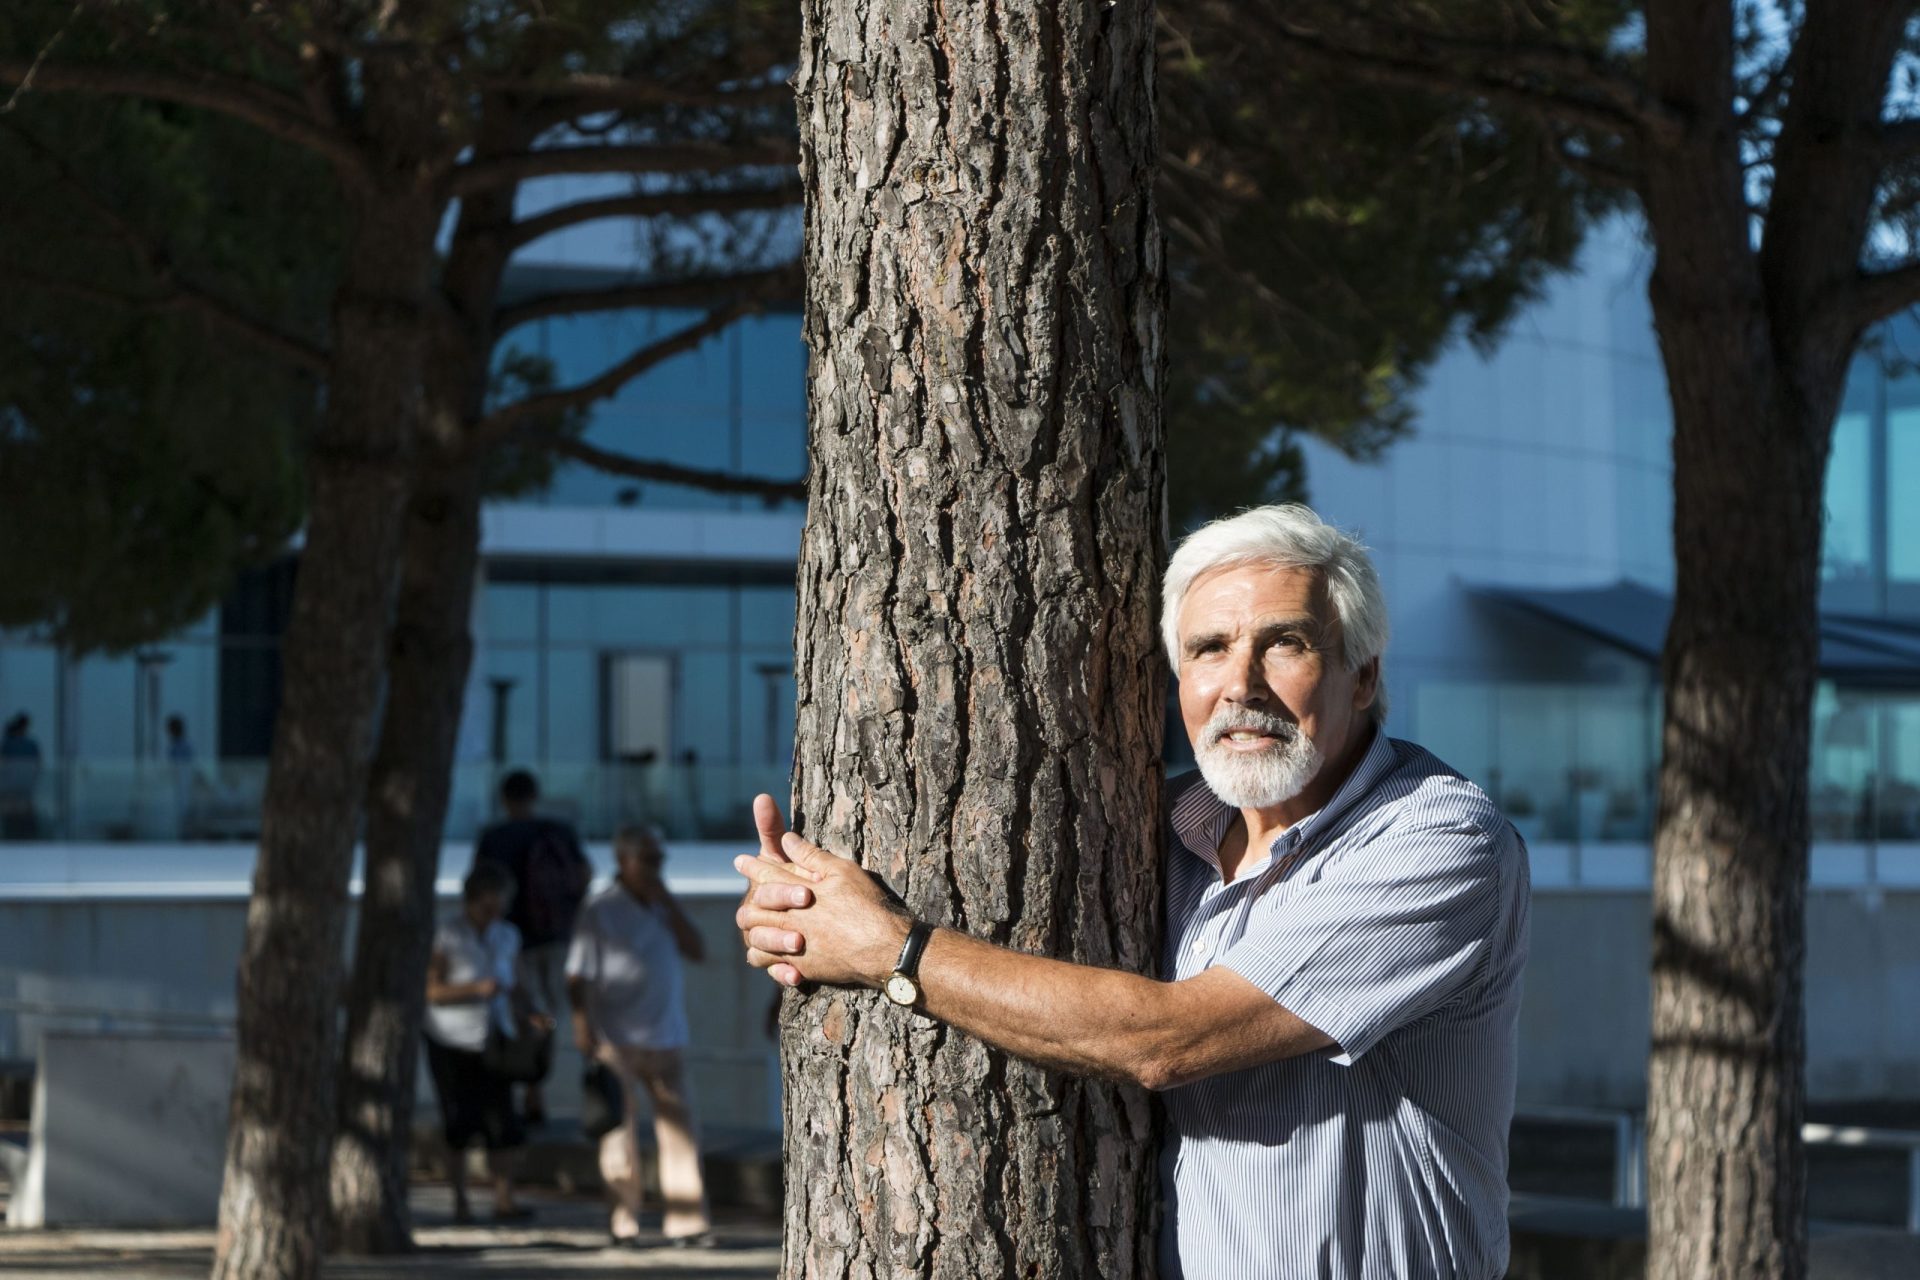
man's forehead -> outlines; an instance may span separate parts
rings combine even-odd
[[[1246,621],[1249,613],[1261,620],[1304,617],[1330,623],[1334,617],[1321,572],[1313,568],[1266,564],[1250,564],[1222,567],[1196,577],[1186,591],[1177,623],[1182,636],[1195,626],[1210,626],[1230,616],[1236,621]]]

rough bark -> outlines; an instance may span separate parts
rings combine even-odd
[[[481,487],[472,461],[448,461],[436,453],[409,498],[399,601],[388,656],[388,698],[367,792],[366,862],[339,1080],[339,1123],[332,1164],[333,1247],[347,1254],[388,1254],[410,1250],[409,1161],[426,969],[434,925],[436,878],[465,688],[473,653],[469,622],[478,566]]]
[[[1664,655],[1665,711],[1654,885],[1653,1023],[1649,1078],[1650,1277],[1796,1277],[1805,1274],[1804,1161],[1799,1135],[1804,1093],[1803,919],[1808,837],[1809,714],[1817,659],[1816,603],[1826,416],[1796,406],[1770,368],[1727,358],[1753,337],[1754,321],[1723,328],[1724,315],[1676,317],[1671,303],[1659,307],[1675,411],[1675,606]],[[1725,379],[1744,368],[1747,385],[1729,388]]]
[[[433,203],[403,191],[381,200],[372,189],[356,192],[348,259],[333,313],[333,357],[324,422],[310,455],[311,505],[291,616],[284,640],[282,701],[272,744],[260,846],[238,982],[238,1051],[214,1280],[305,1280],[318,1274],[327,1210],[327,1173],[333,1128],[338,1004],[348,877],[375,726],[407,486],[407,452],[417,414],[420,340],[436,218]]]
[[[886,877],[920,916],[1025,950],[1145,972],[1155,964],[1158,899],[1159,758],[1165,677],[1154,629],[1164,474],[1159,404],[1164,288],[1153,204],[1152,6],[1017,3],[986,9],[904,0],[880,6],[808,0],[798,83],[807,203],[812,498],[799,571],[795,824]],[[863,992],[791,996],[782,1018],[787,1111],[786,1277],[1144,1276],[1153,1271],[1151,1112],[1139,1092],[1042,1071]]]
[[[507,232],[517,188],[509,187],[466,198],[455,226],[426,351],[421,452],[408,505],[399,597],[387,659],[388,697],[367,793],[366,863],[340,1071],[339,1124],[331,1170],[334,1248],[349,1254],[391,1254],[412,1248],[408,1186],[419,1038],[434,917],[435,889],[465,689],[473,655],[471,615],[480,557],[483,455],[471,447],[485,404],[494,335],[492,322],[509,247]],[[525,145],[519,132],[493,125],[483,128],[481,151]]]
[[[1657,256],[1650,291],[1673,406],[1675,606],[1663,657],[1665,712],[1654,884],[1652,1049],[1649,1066],[1649,1276],[1654,1280],[1797,1278],[1806,1275],[1803,965],[1811,698],[1818,665],[1818,597],[1824,475],[1833,421],[1860,329],[1832,304],[1855,280],[1879,165],[1870,149],[1903,16],[1894,4],[1808,14],[1794,51],[1795,87],[1779,133],[1765,237],[1755,252],[1734,114],[1732,17],[1724,4],[1649,8],[1649,78],[1655,95],[1689,122],[1680,136],[1648,151],[1642,194]]]

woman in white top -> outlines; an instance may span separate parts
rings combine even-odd
[[[462,910],[437,930],[428,968],[425,1031],[428,1064],[440,1106],[446,1142],[453,1156],[449,1164],[456,1222],[473,1221],[466,1188],[465,1151],[476,1136],[484,1142],[493,1183],[495,1222],[514,1221],[532,1217],[531,1209],[515,1204],[512,1181],[513,1163],[525,1135],[513,1108],[510,1083],[487,1068],[484,1054],[490,1027],[497,1025],[509,1036],[515,1032],[510,996],[515,984],[520,945],[519,932],[502,918],[514,891],[512,876],[496,863],[478,863],[464,883]]]

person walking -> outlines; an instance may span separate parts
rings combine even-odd
[[[482,831],[475,849],[474,866],[489,860],[504,868],[518,888],[505,917],[519,932],[526,989],[538,1011],[557,1020],[566,1005],[564,967],[574,923],[592,880],[592,867],[582,849],[577,832],[568,822],[536,813],[540,790],[536,776],[527,770],[513,770],[502,778],[498,794],[505,818]],[[524,1119],[529,1126],[543,1123],[546,1117],[540,1081],[526,1085]]]
[[[580,915],[567,958],[566,970],[576,1043],[583,1055],[610,1068],[622,1085],[623,1122],[601,1138],[601,1173],[614,1197],[610,1231],[617,1244],[637,1240],[642,1194],[637,1139],[636,1087],[646,1088],[652,1103],[664,1211],[662,1231],[670,1243],[684,1247],[712,1247],[714,1240],[699,1158],[697,1127],[687,1087],[683,1052],[690,1038],[683,989],[682,959],[698,962],[704,957],[703,941],[663,881],[664,850],[651,830],[623,827],[614,840],[617,866],[614,884],[591,900]]]
[[[23,841],[32,840],[38,837],[36,795],[42,762],[41,749],[31,733],[31,719],[27,712],[21,711],[7,721],[0,743],[0,838]]]
[[[164,723],[166,739],[165,753],[171,775],[176,833],[183,840],[198,834],[196,807],[197,772],[194,760],[194,752],[184,717],[178,713],[168,715]]]
[[[512,1105],[510,1082],[487,1066],[486,1051],[490,1034],[512,1036],[522,1033],[511,1008],[520,952],[519,933],[504,917],[514,893],[513,881],[496,862],[477,863],[464,882],[462,910],[437,931],[428,967],[425,1036],[429,1070],[439,1103],[450,1162],[455,1222],[473,1221],[466,1185],[466,1150],[477,1137],[485,1146],[492,1183],[495,1222],[521,1221],[532,1216],[531,1210],[516,1203],[512,1175],[525,1135]]]

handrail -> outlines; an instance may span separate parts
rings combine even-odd
[[[61,1004],[0,996],[0,1014],[23,1014],[50,1018],[91,1020],[105,1024],[120,1022],[164,1025],[172,1024],[230,1030],[236,1026],[236,1015],[185,1011],[121,1009]],[[717,1065],[748,1066],[765,1065],[768,1055],[759,1049],[689,1046],[684,1055],[689,1062]]]
[[[1557,1104],[1523,1104],[1515,1108],[1514,1120],[1611,1128],[1614,1132],[1614,1206],[1637,1209],[1645,1207],[1646,1127],[1641,1114],[1623,1109]],[[1903,1150],[1908,1152],[1908,1195],[1906,1231],[1920,1236],[1920,1131],[1808,1122],[1801,1127],[1802,1141],[1808,1145]]]

